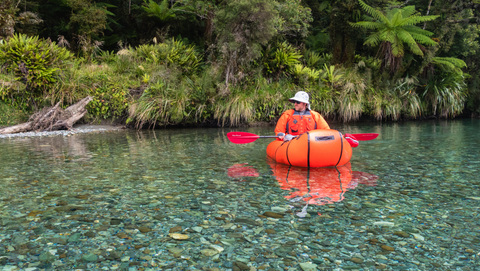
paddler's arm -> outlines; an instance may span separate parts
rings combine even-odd
[[[317,129],[330,129],[329,125],[328,124],[322,116],[317,112],[317,116],[316,120],[317,124]]]
[[[278,140],[282,140],[283,142],[284,136],[286,133],[286,126],[288,121],[289,115],[284,113],[283,113],[277,122],[275,129],[275,135],[279,135],[279,133],[282,133],[284,135],[280,135],[278,138]]]

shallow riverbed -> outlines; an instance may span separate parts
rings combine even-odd
[[[334,129],[350,133],[381,133],[376,140],[360,142],[349,165],[335,169],[308,170],[281,166],[266,159],[265,150],[269,140],[261,139],[249,144],[236,145],[229,142],[226,135],[231,129],[186,129],[143,131],[119,131],[106,133],[45,137],[0,139],[0,270],[212,270],[402,270],[475,270],[480,263],[480,176],[480,139],[477,135],[480,120],[463,120],[418,122],[376,125],[368,124],[333,125]],[[274,127],[259,127],[240,130],[263,135],[270,135]]]

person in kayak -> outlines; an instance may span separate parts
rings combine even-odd
[[[311,130],[320,129],[330,129],[329,125],[319,113],[310,109],[309,96],[305,91],[300,91],[295,94],[296,95],[288,100],[294,104],[294,109],[291,109],[284,112],[279,119],[275,128],[275,135],[277,135],[279,140],[288,141],[294,138],[294,136],[299,135]]]

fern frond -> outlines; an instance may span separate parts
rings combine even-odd
[[[385,36],[385,39],[383,40],[390,42],[390,43],[394,43],[395,41],[396,36],[395,33],[391,32],[393,31],[388,31]]]
[[[399,38],[408,45],[410,49],[414,54],[423,56],[423,53],[419,47],[417,43],[410,33],[404,30],[400,30],[397,35],[398,35]]]
[[[381,41],[380,37],[380,33],[379,32],[375,32],[367,37],[364,43],[365,44],[369,45],[374,46],[378,45]]]
[[[392,21],[393,17],[397,14],[399,10],[398,8],[393,8],[395,9],[387,10],[386,15],[387,19],[390,21]]]
[[[438,43],[428,37],[423,36],[415,33],[410,33],[411,35],[418,43],[430,46],[438,45],[436,44]]]
[[[401,22],[403,18],[402,16],[402,12],[400,10],[394,14],[391,20],[391,24],[393,28],[394,27],[398,25],[399,23],[400,22]]]
[[[412,44],[416,44],[416,42],[415,40],[409,32],[402,29],[399,29],[398,33],[397,31],[397,35],[400,39],[400,40],[410,45]]]
[[[413,15],[414,13],[415,15],[415,6],[406,6],[401,9],[403,17],[403,18],[407,18]]]
[[[404,26],[401,28],[411,33],[415,33],[416,34],[425,36],[429,37],[433,35],[435,33],[425,30],[421,29],[420,27],[414,26]]]
[[[359,2],[363,9],[373,17],[376,19],[385,23],[388,23],[389,21],[383,13],[369,6],[361,0],[359,0]]]
[[[396,37],[395,36],[394,41],[391,45],[392,47],[392,53],[395,57],[399,57],[404,55],[404,48],[403,43],[398,39],[400,38]]]
[[[457,58],[449,57],[435,57],[432,59],[432,63],[441,65],[445,65],[453,69],[458,68],[463,68],[467,66],[465,62],[462,60]]]
[[[438,15],[422,16],[418,15],[414,15],[406,18],[401,21],[401,24],[406,26],[407,25],[414,25],[420,23],[434,20],[440,16]]]
[[[376,22],[362,21],[361,22],[353,23],[349,23],[351,26],[356,27],[361,27],[369,29],[377,29],[382,27],[385,25],[382,23]]]

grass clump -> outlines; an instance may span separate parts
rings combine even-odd
[[[22,123],[28,120],[29,115],[25,112],[12,106],[7,104],[0,100],[0,127],[9,126],[10,126]]]

